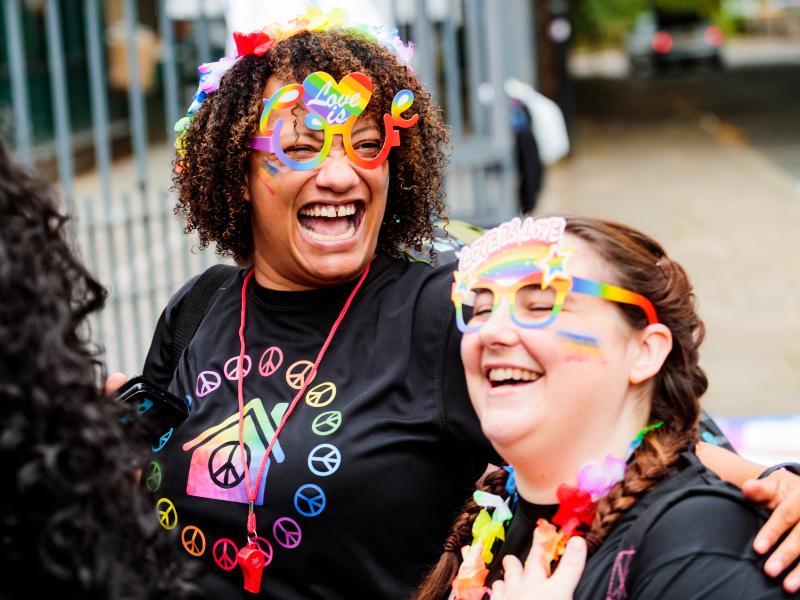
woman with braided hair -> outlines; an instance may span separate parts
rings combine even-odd
[[[491,473],[453,527],[440,561],[416,596],[418,600],[447,598],[480,599],[491,586],[494,600],[536,597],[521,585],[528,572],[550,571],[572,537],[585,537],[590,555],[574,598],[787,598],[779,580],[767,578],[752,547],[753,537],[767,516],[744,500],[739,489],[722,482],[699,462],[694,453],[700,399],[708,383],[697,357],[704,331],[687,274],[654,239],[624,225],[582,216],[507,222],[462,252],[453,292],[459,326],[463,332],[462,355],[470,396],[486,436],[510,466]],[[529,560],[525,575],[519,562]]]

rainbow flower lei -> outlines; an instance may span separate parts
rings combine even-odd
[[[284,24],[272,23],[259,30],[247,33],[233,32],[236,49],[236,57],[225,56],[214,62],[204,63],[198,67],[199,77],[199,85],[185,116],[178,120],[174,126],[174,131],[179,134],[175,143],[176,150],[183,157],[183,136],[190,124],[194,115],[208,95],[218,90],[225,74],[244,56],[252,55],[263,56],[276,44],[304,31],[313,32],[344,28],[361,35],[382,46],[395,54],[399,63],[408,67],[413,55],[413,42],[404,43],[399,37],[397,28],[390,28],[361,23],[349,23],[347,12],[340,8],[333,8],[327,12],[318,7],[307,4],[305,13],[301,14]]]
[[[569,539],[574,536],[584,536],[592,524],[598,500],[608,494],[615,485],[624,478],[627,462],[649,433],[663,426],[663,421],[657,421],[640,429],[630,444],[624,460],[609,454],[601,465],[594,461],[584,464],[577,473],[577,487],[561,484],[556,491],[559,507],[551,522],[544,519],[537,520],[538,542],[542,547],[547,575],[551,574],[551,564],[559,559],[564,552]],[[485,580],[489,572],[486,566],[491,563],[493,556],[491,549],[497,539],[505,541],[505,527],[513,515],[508,504],[517,502],[514,467],[504,466],[509,475],[506,486],[509,497],[504,499],[499,496],[478,490],[473,495],[475,502],[482,508],[473,524],[473,541],[466,553],[458,573],[452,584],[454,600],[480,600],[486,592]],[[487,509],[492,508],[492,515]]]

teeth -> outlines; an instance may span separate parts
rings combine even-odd
[[[535,381],[539,379],[540,375],[530,370],[517,368],[494,368],[489,370],[488,377],[490,381],[498,382],[507,381]]]
[[[301,209],[300,214],[305,216],[333,218],[349,216],[355,214],[356,210],[355,204],[351,203],[344,205],[337,206],[329,205],[322,205],[318,204]]]
[[[321,241],[336,241],[348,239],[355,234],[355,226],[350,222],[347,230],[341,234],[334,236],[321,234],[307,227],[303,226],[303,232],[313,239]]]

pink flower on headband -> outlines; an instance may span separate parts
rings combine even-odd
[[[200,81],[199,90],[207,94],[215,92],[219,87],[222,78],[235,63],[236,59],[229,57],[221,57],[218,61],[211,63],[204,63],[197,68],[200,74]]]
[[[577,480],[578,488],[590,494],[594,500],[596,500],[608,494],[612,487],[624,478],[626,469],[626,462],[611,455],[608,455],[605,460],[602,466],[593,461],[582,466],[577,475]]]
[[[262,56],[274,45],[275,39],[264,31],[259,30],[250,33],[232,32],[237,49],[237,56],[253,55]]]

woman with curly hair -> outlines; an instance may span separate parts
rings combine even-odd
[[[184,425],[166,432],[154,449],[164,482],[153,498],[165,527],[180,531],[183,548],[204,570],[201,583],[213,597],[244,597],[257,592],[271,598],[406,598],[439,554],[439,544],[456,509],[494,455],[470,407],[458,353],[460,339],[448,300],[453,271],[408,260],[403,254],[431,238],[433,219],[443,217],[442,182],[447,136],[438,107],[406,64],[410,50],[387,30],[346,25],[340,15],[312,12],[285,28],[273,26],[236,38],[239,56],[200,66],[201,83],[187,117],[179,121],[175,182],[179,211],[202,239],[243,266],[214,292],[197,330],[173,366],[172,353],[187,336],[179,316],[194,309],[197,279],[188,282],[171,300],[158,323],[143,374],[191,402],[192,410]]]
[[[135,444],[118,421],[120,414],[99,394],[99,362],[86,336],[86,318],[103,306],[106,292],[76,257],[66,238],[67,218],[58,211],[56,193],[13,161],[4,144],[0,142],[0,385],[0,455],[1,459],[0,536],[2,598],[35,597],[142,599],[198,597],[177,564],[173,545],[152,521],[149,499],[139,491],[134,474],[144,457],[146,448]]]
[[[227,69],[216,90],[203,92],[181,138],[175,179],[180,211],[202,239],[244,266],[214,294],[201,323],[173,373],[169,361],[176,314],[195,282],[190,282],[171,300],[158,325],[143,374],[193,402],[191,414],[155,454],[165,481],[153,499],[160,509],[175,506],[177,522],[168,524],[194,543],[183,547],[204,566],[201,583],[213,598],[247,597],[254,589],[271,598],[402,598],[411,593],[435,557],[452,515],[493,455],[468,405],[448,297],[451,273],[403,257],[404,250],[417,249],[433,235],[432,220],[443,216],[442,181],[447,136],[437,105],[380,31],[309,25],[289,34],[259,32],[238,38],[239,58],[204,67],[211,82]],[[249,550],[265,566],[261,583],[237,565]]]
[[[573,596],[577,599],[667,599],[790,598],[790,594],[761,570],[765,559],[756,555],[751,542],[768,513],[748,503],[739,489],[718,479],[695,456],[700,399],[709,383],[698,361],[705,326],[696,311],[693,289],[685,272],[654,239],[625,225],[588,217],[554,217],[506,223],[485,235],[496,237],[494,247],[481,254],[481,239],[462,252],[453,293],[459,327],[464,333],[461,350],[470,397],[485,434],[510,466],[490,474],[453,526],[443,555],[415,600],[481,600],[492,586],[492,600],[535,598],[534,588],[567,546],[582,547],[577,537],[586,538],[590,556]],[[536,231],[558,230],[557,235],[536,236]]]

